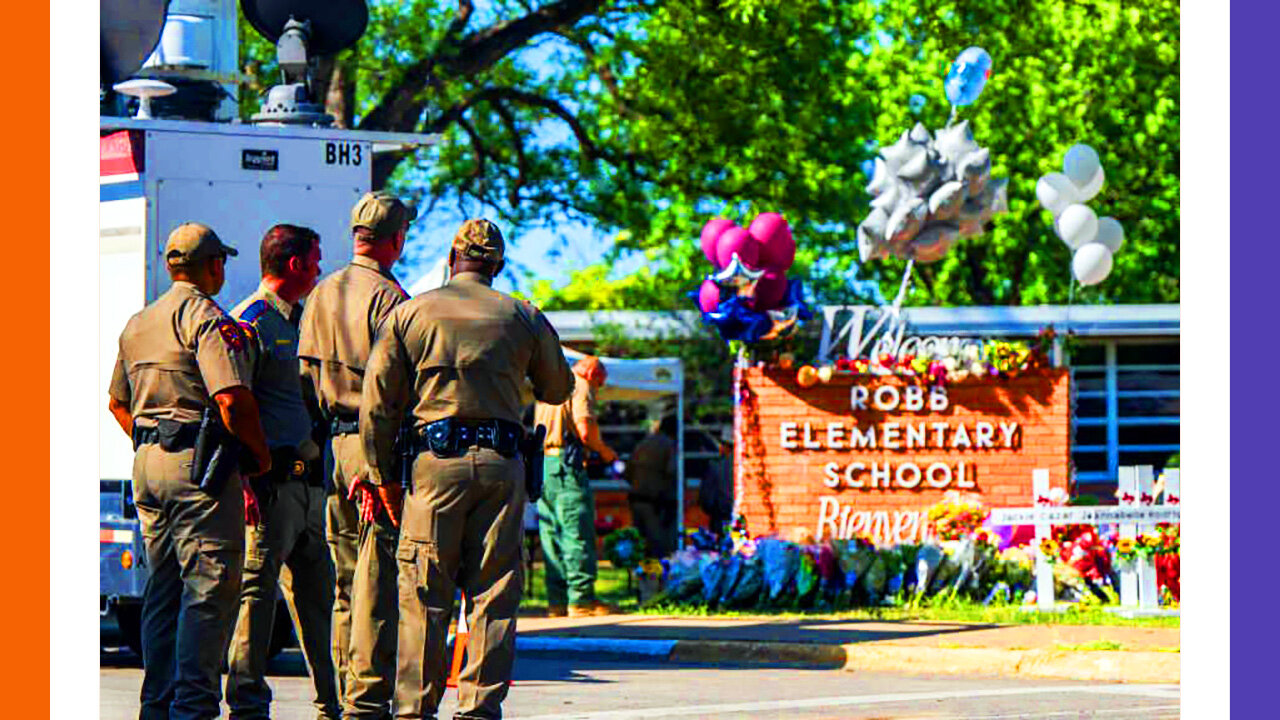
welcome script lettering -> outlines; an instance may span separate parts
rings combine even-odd
[[[959,356],[970,347],[979,359],[985,359],[984,343],[977,338],[926,336],[906,336],[907,322],[905,311],[888,308],[874,308],[870,306],[824,306],[818,359],[819,363],[829,363],[841,342],[846,340],[844,355],[849,358],[876,357],[887,354],[899,359],[907,355],[927,357]],[[868,330],[866,324],[874,311],[880,314]],[[846,312],[849,318],[837,329],[837,322]],[[873,366],[872,372],[881,373],[886,372]]]

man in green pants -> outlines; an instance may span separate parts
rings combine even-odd
[[[534,424],[546,426],[543,494],[538,503],[539,528],[546,567],[548,615],[578,617],[610,614],[614,609],[599,602],[595,595],[596,563],[595,507],[585,468],[585,456],[588,449],[599,453],[605,462],[612,463],[618,459],[617,454],[601,439],[594,409],[597,389],[607,380],[607,371],[597,357],[587,356],[573,367],[576,380],[570,401],[560,405],[536,404]]]

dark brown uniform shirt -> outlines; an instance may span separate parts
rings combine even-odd
[[[139,426],[154,426],[161,418],[197,424],[212,395],[235,386],[251,387],[252,367],[246,339],[237,324],[210,298],[189,282],[175,281],[169,290],[129,320],[119,339],[119,351],[109,390],[111,396],[129,408],[129,412]]]
[[[626,464],[625,477],[632,488],[636,497],[653,500],[660,500],[674,497],[677,482],[676,443],[664,434],[648,434],[637,446]]]
[[[360,422],[362,444],[376,484],[392,472],[394,437],[407,411],[418,426],[448,417],[477,420],[498,419],[519,423],[521,414],[520,390],[525,377],[532,381],[536,398],[556,403],[566,400],[575,382],[553,328],[537,308],[492,289],[478,273],[460,273],[443,287],[418,296],[402,304],[391,313],[369,359],[365,375]]]
[[[357,254],[349,265],[323,279],[312,292],[305,306],[299,327],[300,335],[298,348],[304,397],[310,402],[316,402],[327,418],[355,419],[359,411],[365,366],[379,329],[394,308],[408,296],[389,272],[383,271],[375,260]]]

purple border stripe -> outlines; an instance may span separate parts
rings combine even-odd
[[[1231,558],[1231,716],[1243,718],[1275,717],[1275,652],[1280,646],[1280,624],[1269,616],[1279,585],[1272,557],[1275,543],[1273,503],[1263,501],[1277,480],[1274,408],[1280,400],[1276,381],[1257,374],[1259,359],[1269,363],[1276,355],[1277,301],[1277,274],[1280,270],[1280,252],[1275,223],[1274,179],[1270,162],[1257,162],[1256,141],[1273,134],[1276,116],[1275,71],[1280,2],[1231,3],[1230,38],[1231,91],[1230,128],[1232,138],[1230,224],[1232,238],[1238,239],[1231,257],[1231,372],[1233,379],[1230,413],[1232,478],[1230,518]],[[1225,237],[1191,239],[1222,246]],[[1216,138],[1186,138],[1192,143],[1215,143]],[[1210,378],[1200,378],[1203,388],[1214,387]],[[1206,568],[1199,577],[1212,578],[1213,572]]]

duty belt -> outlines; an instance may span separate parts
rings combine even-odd
[[[330,422],[330,434],[334,436],[352,434],[359,432],[359,424],[358,417],[335,417]]]
[[[181,423],[166,420],[162,422],[169,437],[162,443],[162,434],[160,425],[154,426],[143,426],[135,424],[132,430],[133,447],[135,451],[143,445],[150,444],[164,444],[168,450],[175,451],[193,448],[199,433],[199,425],[195,423]]]
[[[471,447],[489,448],[506,457],[515,457],[519,450],[519,445],[524,433],[523,427],[517,423],[500,419],[488,420],[464,420],[453,418],[447,418],[426,424],[418,431],[416,452],[430,451],[438,457],[447,458],[463,456]]]

